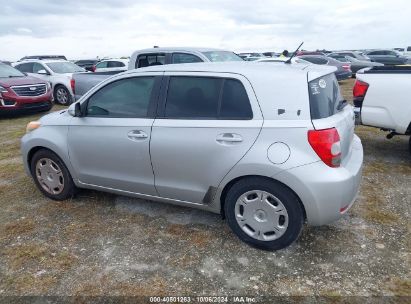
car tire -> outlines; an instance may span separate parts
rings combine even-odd
[[[299,199],[295,193],[287,187],[281,183],[263,178],[255,177],[251,177],[240,180],[231,187],[226,195],[224,207],[225,215],[228,223],[233,232],[243,241],[250,245],[261,249],[270,250],[277,250],[285,248],[297,240],[302,230],[304,222],[304,211]]]
[[[52,151],[45,149],[41,149],[33,155],[30,165],[31,173],[36,185],[45,196],[54,200],[60,201],[72,198],[77,193],[77,189],[69,172],[63,161],[54,153]]]
[[[54,90],[53,96],[54,98],[54,102],[59,104],[68,106],[69,105],[72,103],[72,99],[71,95],[69,91],[65,86],[61,85],[57,85]]]

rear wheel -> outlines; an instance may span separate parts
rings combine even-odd
[[[58,85],[55,87],[54,94],[54,98],[55,102],[60,104],[63,105],[70,105],[72,101],[71,95],[67,88],[62,85]]]
[[[36,152],[33,157],[30,164],[32,176],[39,190],[46,196],[54,200],[63,200],[71,198],[75,195],[77,189],[67,168],[60,158],[54,153],[49,150],[43,149]]]
[[[280,183],[262,178],[246,178],[238,182],[228,191],[224,207],[227,220],[230,227],[237,236],[243,241],[253,246],[264,249],[275,250],[285,248],[297,240],[302,230],[304,219],[304,212],[297,196],[288,188]]]

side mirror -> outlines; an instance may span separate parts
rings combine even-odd
[[[81,117],[82,115],[81,110],[81,106],[79,102],[78,102],[71,104],[68,109],[69,116],[70,115],[74,117]]]
[[[49,73],[44,69],[40,70],[36,73],[39,74],[44,75],[48,75]]]

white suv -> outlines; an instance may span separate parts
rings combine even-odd
[[[51,84],[53,91],[53,97],[55,102],[64,105],[70,105],[74,100],[74,95],[71,86],[71,81],[73,73],[82,72],[86,70],[69,61],[52,59],[54,60],[26,60],[12,64],[15,68],[27,74],[47,81]]]
[[[120,72],[128,70],[129,60],[127,59],[107,59],[101,61],[95,65],[92,69],[93,72],[111,72],[118,71]]]
[[[167,65],[138,69],[116,75],[95,86],[65,112],[56,112],[28,125],[28,133],[22,138],[22,151],[25,167],[40,190],[48,197],[58,200],[72,198],[77,188],[87,188],[203,209],[221,214],[241,240],[256,246],[272,249],[279,249],[289,245],[299,237],[305,220],[312,225],[323,225],[336,220],[346,213],[354,201],[360,185],[363,154],[361,142],[354,132],[354,115],[352,107],[342,99],[333,68],[299,64],[267,63],[254,64],[243,63],[203,63]]]

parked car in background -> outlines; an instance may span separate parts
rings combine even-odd
[[[11,65],[11,62],[9,61],[0,60],[0,64],[1,63],[8,65]]]
[[[67,58],[63,55],[33,55],[31,56],[26,56],[20,59],[19,61],[30,60],[37,60],[52,59],[56,59],[67,60]]]
[[[206,62],[244,61],[237,55],[230,51],[206,48],[186,48],[153,48],[141,50],[134,52],[130,58],[128,69],[130,70],[145,67],[158,65]],[[77,100],[94,86],[103,80],[115,74],[119,73],[119,71],[110,71],[108,72],[84,73],[75,74],[73,77],[72,88],[74,88],[75,98]]]
[[[277,57],[281,55],[281,53],[275,52],[266,52],[262,53],[264,56],[269,57]]]
[[[406,64],[408,60],[407,58],[396,51],[392,50],[372,50],[374,51],[369,51],[365,53],[372,61],[381,63],[385,65],[399,65]]]
[[[52,106],[52,98],[51,87],[49,83],[40,79],[28,76],[16,69],[6,64],[0,63],[0,115],[21,112],[29,112],[48,111]]]
[[[335,53],[331,53],[327,55],[327,56],[337,60],[345,63],[350,64],[351,69],[353,74],[353,77],[355,77],[355,73],[364,68],[378,66],[383,66],[385,65],[377,62],[373,62],[365,60],[359,60],[355,58],[350,56],[342,55]]]
[[[411,46],[407,46],[409,47],[406,47],[403,53],[403,55],[409,58],[411,57]]]
[[[108,59],[102,60],[95,65],[92,69],[93,72],[123,72],[127,70],[128,70],[129,59],[116,59],[112,58],[114,59]]]
[[[336,77],[339,81],[347,79],[352,77],[352,72],[350,66],[350,64],[342,62],[341,62],[330,57],[318,55],[306,55],[302,56],[298,56],[298,57],[314,64],[321,65],[335,66],[337,69],[335,72]]]
[[[411,105],[410,101],[411,91],[411,67],[401,67],[385,66],[383,67],[376,67],[360,71],[357,75],[357,79],[353,89],[354,103],[357,122],[364,125],[376,127],[390,132],[386,138],[391,138],[395,135],[411,135]],[[409,147],[411,153],[411,139],[410,137]]]
[[[278,62],[285,63],[288,59],[289,61],[289,57],[274,57],[272,58],[262,58],[255,61],[258,62]],[[299,57],[294,57],[291,59],[291,63],[297,63],[308,64],[312,64],[312,63],[303,59]]]
[[[28,133],[22,139],[22,152],[25,169],[42,193],[51,199],[62,200],[73,197],[77,188],[87,188],[202,209],[221,214],[227,221],[233,232],[244,242],[266,249],[281,249],[293,243],[299,236],[305,222],[311,225],[323,225],[341,218],[354,203],[360,184],[363,159],[363,150],[360,139],[354,134],[354,115],[352,107],[342,97],[332,67],[280,64],[274,70],[270,64],[239,63],[167,65],[138,69],[115,75],[96,86],[78,102],[70,106],[68,111],[50,114],[27,126]]]
[[[266,56],[264,54],[255,52],[250,52],[252,53],[238,53],[237,55],[243,59],[243,60],[248,61],[254,61],[260,58],[265,58]]]
[[[73,74],[86,71],[82,68],[71,62],[64,60],[50,60],[46,59],[44,60],[25,60],[14,64],[15,68],[29,75],[37,77],[51,83],[54,99],[55,102],[63,105],[70,105],[74,100],[74,95],[71,86],[71,81]]]
[[[81,59],[83,60],[78,60],[74,62],[77,65],[83,68],[88,71],[93,71],[93,70],[95,66],[99,61],[99,59]]]
[[[334,54],[344,56],[349,56],[358,60],[363,61],[370,61],[370,58],[367,56],[363,54],[365,53],[358,51],[336,51],[331,53]]]
[[[325,53],[318,51],[307,51],[303,50],[301,51],[297,51],[297,56],[310,55],[319,55],[324,56],[325,54]]]

